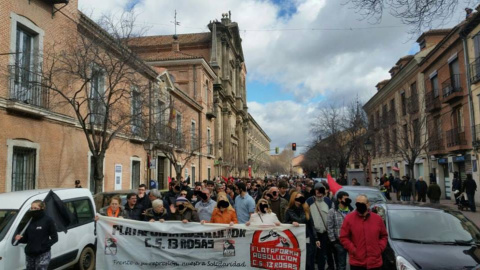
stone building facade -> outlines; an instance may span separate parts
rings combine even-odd
[[[238,24],[231,21],[230,15],[224,14],[220,22],[216,21],[208,23],[209,33],[182,34],[174,37],[170,36],[163,36],[141,37],[130,40],[129,45],[144,61],[157,68],[167,68],[175,78],[175,87],[195,96],[202,108],[202,121],[210,131],[211,140],[208,144],[211,151],[207,158],[213,158],[213,166],[210,172],[210,176],[248,176],[248,147],[249,117],[246,99],[246,77],[247,73]],[[203,163],[212,166],[210,160]],[[208,172],[208,168],[202,168],[202,172]],[[206,178],[208,174],[203,173],[201,177]],[[206,92],[212,95],[207,97]]]
[[[271,140],[267,134],[263,130],[250,114],[249,115],[248,144],[248,165],[251,169],[251,173],[252,177],[263,177],[268,174],[268,169],[270,162],[270,144]]]

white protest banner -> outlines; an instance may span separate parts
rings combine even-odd
[[[97,252],[96,269],[152,269],[156,268],[175,269],[264,269],[289,270],[304,269],[306,256],[305,226],[295,227],[288,225],[273,227],[236,225],[231,226],[220,224],[181,223],[176,221],[156,222],[145,222],[100,216],[97,225]]]

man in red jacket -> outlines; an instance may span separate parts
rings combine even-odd
[[[381,217],[376,214],[369,211],[369,202],[366,195],[359,195],[356,199],[356,210],[346,216],[340,231],[340,241],[344,248],[348,251],[351,270],[374,269],[380,269],[383,264],[382,257],[382,253],[385,249],[387,245],[387,233],[386,228]]]

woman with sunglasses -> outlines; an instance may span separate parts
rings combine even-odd
[[[234,224],[238,224],[237,216],[235,211],[232,206],[229,202],[227,195],[225,192],[219,192],[217,195],[217,203],[212,213],[212,216],[210,221],[211,223],[230,224],[230,226],[233,226]],[[202,220],[201,224],[203,224],[207,221],[203,220]]]
[[[303,194],[296,191],[292,193],[288,207],[285,216],[285,222],[293,225],[297,227],[301,224],[306,224],[306,236],[309,241],[310,242],[306,244],[307,248],[307,253],[306,270],[313,270],[315,266],[315,258],[316,248],[314,247],[320,248],[320,241],[317,241],[312,218],[311,219],[310,209]]]
[[[255,209],[255,213],[254,213],[250,216],[250,220],[246,223],[246,226],[253,225],[271,225],[280,226],[281,224],[278,218],[275,213],[273,213],[271,209],[267,200],[265,199],[260,199],[257,204]]]
[[[171,205],[170,208],[171,212],[171,216],[170,220],[176,220],[184,222],[182,223],[195,222],[200,222],[198,214],[196,210],[193,206],[186,198],[180,196],[175,200],[175,205]]]

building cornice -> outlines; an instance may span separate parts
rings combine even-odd
[[[253,123],[256,128],[265,136],[270,143],[271,141],[270,137],[266,134],[266,133],[260,126],[253,117],[250,113],[248,113],[248,117],[251,123]]]
[[[160,66],[165,67],[172,66],[193,65],[202,65],[203,67],[211,77],[215,80],[217,79],[217,75],[211,66],[206,62],[204,58],[198,58],[194,59],[184,59],[168,60],[150,61],[146,61],[146,63],[152,66]]]

